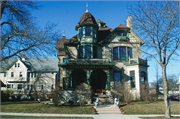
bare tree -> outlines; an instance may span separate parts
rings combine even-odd
[[[56,52],[55,47],[56,40],[59,36],[57,32],[55,30],[56,25],[54,24],[47,24],[43,29],[38,26],[35,22],[30,12],[30,9],[37,9],[41,6],[39,6],[33,2],[28,0],[25,1],[17,0],[12,1],[2,0],[0,6],[1,4],[1,19],[0,17],[1,22],[0,27],[1,25],[1,37],[0,35],[1,41],[1,48],[0,46],[1,52],[1,60],[4,60],[13,57],[17,56],[21,57],[21,54],[26,54],[27,57],[44,57],[48,55],[54,56]]]
[[[129,9],[133,19],[133,28],[142,36],[144,36],[145,45],[143,46],[147,48],[146,51],[140,50],[144,53],[145,53],[154,58],[157,63],[161,66],[162,70],[163,84],[164,92],[165,112],[165,117],[169,118],[171,116],[170,111],[170,106],[169,101],[167,96],[168,92],[168,86],[166,73],[166,69],[169,62],[169,60],[173,58],[173,55],[178,55],[177,52],[180,42],[179,34],[180,36],[179,25],[179,1],[157,1],[155,2],[151,1],[149,2],[140,2],[133,4],[133,8],[131,5],[128,9]]]

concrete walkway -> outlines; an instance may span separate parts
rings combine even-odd
[[[119,108],[118,107],[114,107],[114,105],[113,104],[110,104],[106,105],[99,105],[99,106],[97,109],[94,105],[94,109],[95,107],[97,112],[99,114],[121,114],[121,112]]]
[[[23,116],[42,116],[51,117],[55,116],[64,117],[93,117],[95,119],[140,119],[137,117],[148,117],[161,116],[165,116],[163,115],[132,115],[116,114],[53,114],[37,113],[14,113],[0,112],[0,115],[8,115]],[[176,116],[180,117],[180,115],[173,115],[171,116]]]

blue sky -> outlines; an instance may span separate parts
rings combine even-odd
[[[85,13],[86,9],[86,5],[88,2],[88,9],[90,13],[94,16],[97,21],[99,19],[106,23],[107,26],[113,29],[119,25],[121,24],[126,25],[126,18],[129,16],[127,8],[127,4],[131,2],[129,1],[112,1],[114,2],[108,1],[59,1],[35,1],[38,3],[42,5],[43,6],[40,10],[32,11],[32,15],[36,18],[37,24],[43,27],[46,23],[53,23],[58,24],[57,28],[62,35],[64,30],[65,32],[66,38],[70,38],[77,34],[77,30],[76,32],[75,27],[76,26],[81,16]],[[179,75],[180,73],[180,62],[176,61],[170,61],[167,68],[167,75],[174,74]],[[148,77],[150,83],[156,79],[156,74],[155,66],[157,63],[152,59],[147,61],[150,67],[148,69]],[[160,65],[158,68],[159,72],[159,76],[161,76],[161,70]],[[146,59],[145,58],[144,55],[142,58]],[[180,60],[180,57],[178,57],[178,60]]]

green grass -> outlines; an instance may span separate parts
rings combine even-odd
[[[64,114],[93,114],[93,108],[92,108],[89,106],[79,107],[81,106],[58,106],[56,107],[52,105],[37,103],[36,101],[20,101],[16,102],[1,102],[1,112],[6,112],[27,113],[47,113]]]
[[[140,117],[138,118],[144,119],[168,119],[164,117],[165,116],[160,116],[158,117]],[[172,117],[168,118],[169,119],[174,119],[178,118],[179,119],[180,117]]]
[[[83,119],[95,119],[92,117],[58,117],[44,116],[14,116],[4,115],[0,117],[3,118],[42,118],[49,119],[54,118],[67,119],[80,119],[78,118]]]
[[[164,101],[154,101],[156,102],[151,102],[147,104],[143,102],[132,102],[133,105],[127,105],[123,107],[123,110],[128,114],[165,114],[164,103]],[[180,102],[170,101],[170,108],[171,114],[180,114]]]

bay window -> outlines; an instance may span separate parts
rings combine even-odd
[[[132,58],[132,48],[128,47],[123,47],[125,46],[121,47],[114,47],[113,50],[113,59],[116,60],[124,61],[128,61],[129,57]]]
[[[90,45],[82,45],[77,48],[79,48],[78,51],[78,55],[79,59],[85,59],[90,58],[88,59],[95,58],[97,57],[97,51],[96,46]]]

